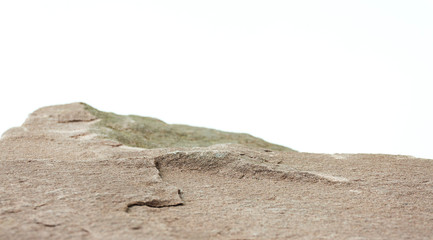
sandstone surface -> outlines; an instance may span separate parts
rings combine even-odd
[[[101,115],[82,103],[43,107],[32,113],[22,126],[8,130],[0,138],[0,239],[377,239],[433,239],[433,160],[394,155],[356,154],[321,154],[301,153],[245,135],[228,135],[219,131],[216,138],[205,130],[186,127],[163,130],[164,136],[152,130],[152,135],[139,137],[136,130],[149,133],[143,125],[129,124],[122,120],[120,125],[110,126]],[[203,141],[190,137],[197,133],[206,139],[206,145],[197,144]],[[128,122],[142,121],[129,115]],[[156,135],[170,140],[156,141]],[[175,140],[170,137],[173,131],[177,134]],[[146,148],[131,147],[139,145]]]

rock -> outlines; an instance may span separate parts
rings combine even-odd
[[[249,135],[233,134],[212,130],[166,124],[159,120],[138,117],[112,115],[98,111],[81,102],[42,108],[32,113],[21,127],[11,129],[4,133],[0,141],[0,239],[327,239],[430,239],[433,233],[433,160],[403,156],[363,154],[335,155],[300,153],[284,147],[268,143]],[[109,134],[110,127],[117,133]]]

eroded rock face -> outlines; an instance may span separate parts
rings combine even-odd
[[[433,161],[404,156],[339,154],[335,155],[272,151],[268,149],[252,148],[231,144],[222,144],[205,147],[143,149],[125,146],[114,140],[103,138],[89,129],[100,120],[86,110],[83,104],[75,103],[42,108],[32,113],[21,127],[8,130],[0,139],[0,239],[361,239],[430,239],[433,234]]]

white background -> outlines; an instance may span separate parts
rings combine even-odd
[[[229,131],[250,133],[263,139],[302,151],[334,153],[378,153],[405,154],[421,157],[433,158],[433,1],[364,0],[360,1],[271,1],[239,1],[233,0],[199,1],[109,1],[76,0],[72,1],[38,1],[0,0],[0,112],[0,132],[21,124],[30,113],[42,106],[82,101],[102,110],[125,114],[134,114],[155,117],[170,123],[180,123]]]

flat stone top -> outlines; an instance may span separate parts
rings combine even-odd
[[[319,154],[270,151],[266,149],[247,148],[239,145],[225,144],[196,148],[141,149],[126,146],[93,133],[90,128],[98,119],[84,109],[83,104],[76,103],[42,108],[32,113],[22,126],[8,130],[0,140],[0,239],[433,239],[433,160],[404,156],[362,154]]]

